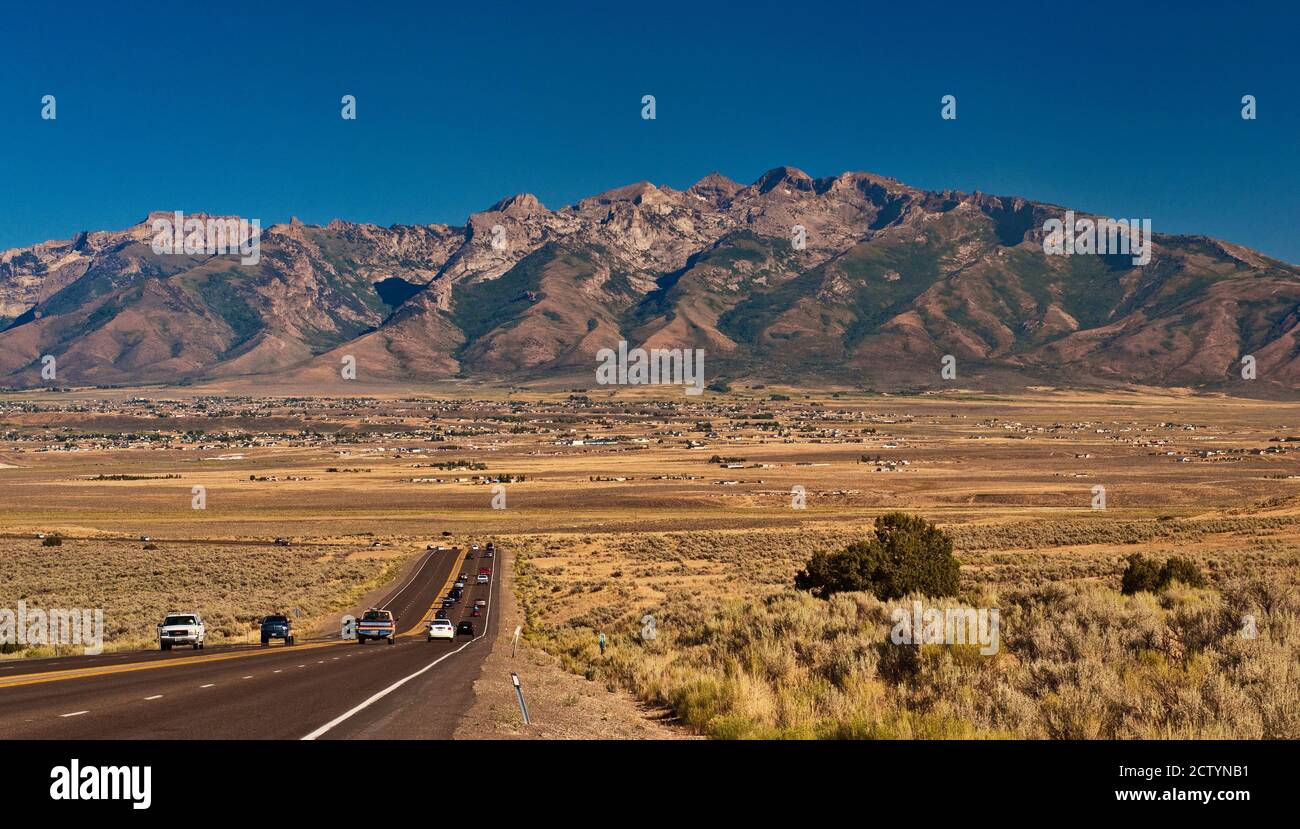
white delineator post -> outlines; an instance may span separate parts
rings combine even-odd
[[[525,725],[531,724],[524,698],[518,674],[513,672],[511,674],[513,684],[516,691],[523,719]]]

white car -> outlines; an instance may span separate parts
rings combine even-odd
[[[481,584],[485,584],[489,583],[490,579],[489,574],[479,573],[476,578],[476,583]]]
[[[173,645],[179,645],[190,644],[195,650],[203,648],[206,634],[206,628],[200,616],[195,613],[176,613],[167,615],[161,624],[157,628],[158,636],[161,650],[170,650]]]
[[[460,579],[453,583],[453,589],[463,589],[466,585],[464,579]]]
[[[455,636],[455,629],[453,624],[449,620],[443,619],[435,619],[430,622],[427,635],[427,641],[431,642],[437,639],[454,640]]]

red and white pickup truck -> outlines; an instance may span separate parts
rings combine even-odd
[[[357,624],[356,636],[359,644],[363,644],[368,639],[386,639],[390,645],[395,644],[396,628],[396,618],[391,611],[377,608],[371,608],[365,612]]]

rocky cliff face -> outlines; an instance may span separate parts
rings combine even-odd
[[[641,181],[551,211],[531,194],[514,195],[467,219],[465,226],[366,226],[337,220],[321,228],[294,222],[264,229],[259,262],[242,265],[238,256],[154,254],[150,219],[124,231],[94,233],[0,253],[0,384],[38,386],[41,356],[55,355],[61,384],[119,384],[251,375],[335,379],[343,355],[356,357],[359,377],[400,381],[464,376],[511,380],[591,374],[597,351],[623,339],[648,346],[705,348],[710,376],[886,388],[938,387],[940,359],[953,354],[963,385],[1144,383],[1242,390],[1241,357],[1255,357],[1257,385],[1285,395],[1300,388],[1300,268],[1208,238],[1156,234],[1145,265],[1123,255],[1046,255],[1043,224],[1066,210],[1017,198],[920,190],[867,172],[817,179],[783,166],[744,186],[714,173],[682,192]]]

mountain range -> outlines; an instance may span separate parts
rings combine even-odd
[[[338,384],[344,356],[355,357],[357,379],[389,382],[436,381],[454,378],[511,383],[555,379],[592,385],[597,352],[625,340],[634,346],[704,348],[709,382],[749,381],[886,390],[936,388],[955,383],[940,376],[943,355],[953,355],[961,387],[1159,385],[1287,397],[1300,387],[1300,268],[1237,245],[1201,236],[1154,234],[1149,262],[1138,266],[1129,255],[1045,255],[1043,223],[1064,216],[1067,208],[1014,197],[920,189],[861,171],[821,179],[781,166],[746,186],[714,173],[682,191],[642,181],[551,211],[530,194],[513,195],[468,218],[464,225],[276,224],[261,232],[259,262],[242,265],[238,255],[154,253],[154,222],[163,212],[121,231],[95,231],[0,253],[0,386],[40,387],[43,356],[56,357],[58,385],[172,384],[235,378]],[[1254,357],[1256,380],[1241,378],[1244,355]]]

